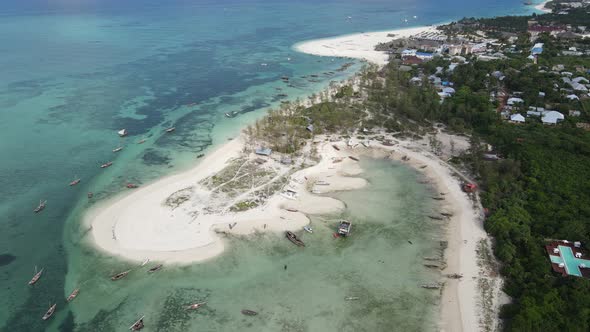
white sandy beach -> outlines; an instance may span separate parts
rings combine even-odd
[[[381,43],[388,42],[395,38],[407,37],[428,31],[434,31],[436,27],[430,26],[422,26],[420,27],[408,28],[377,32],[370,32],[354,34],[329,38],[312,40],[299,43],[294,45],[294,49],[300,52],[319,56],[340,57],[344,57],[362,59],[375,64],[382,66],[386,64],[388,60],[388,55],[384,52],[376,51],[375,46]],[[390,36],[395,34],[395,37]]]
[[[551,9],[545,8],[545,5],[549,2],[551,2],[548,0],[547,1],[543,1],[543,2],[536,5],[533,7],[539,11],[546,13],[551,13],[552,11]]]

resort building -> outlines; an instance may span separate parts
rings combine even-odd
[[[573,276],[590,278],[590,260],[586,259],[586,255],[582,251],[580,242],[572,242],[565,240],[553,241],[547,245],[545,247],[551,261],[552,269],[556,272],[562,274],[562,276]]]

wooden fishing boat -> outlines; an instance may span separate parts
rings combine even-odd
[[[148,270],[148,273],[152,273],[160,270],[163,266],[163,264],[159,264],[153,267]]]
[[[89,199],[93,197],[94,194],[92,192],[88,192],[87,195],[87,196]]]
[[[56,309],[56,304],[53,304],[53,305],[49,307],[48,311],[43,315],[42,319],[45,320],[49,319],[52,316]]]
[[[71,302],[72,300],[76,298],[80,290],[81,289],[77,288],[72,291],[72,292],[66,299],[67,302]]]
[[[350,159],[355,161],[359,161],[359,159],[353,156],[349,156]]]
[[[47,200],[40,200],[39,204],[34,210],[33,209],[34,213],[38,213],[43,210],[46,206]]]
[[[286,210],[290,212],[298,212],[298,209],[292,208],[287,208]]]
[[[131,189],[138,188],[138,185],[132,183],[128,183],[126,186],[126,188]]]
[[[108,162],[106,163],[101,165],[100,168],[105,168],[109,167],[114,163],[112,162]]]
[[[247,309],[242,309],[241,312],[242,314],[250,316],[256,316],[258,313],[255,311]]]
[[[69,186],[74,186],[80,183],[81,181],[81,179],[76,176],[74,180],[69,183]]]
[[[340,151],[340,148],[336,145],[335,144],[331,146],[335,149],[335,150]]]
[[[37,267],[35,267],[35,273],[31,280],[27,283],[30,285],[32,285],[36,283],[40,278],[44,270],[44,268],[43,268],[39,271],[37,271]]]
[[[204,154],[199,154],[199,156],[198,154],[196,158],[201,158],[205,156]]]
[[[194,310],[198,309],[206,304],[206,302],[202,302],[200,303],[195,303],[190,305],[186,307],[186,310]]]
[[[286,238],[290,240],[293,243],[298,246],[304,247],[305,245],[293,232],[289,231],[287,231],[286,234]]]
[[[143,320],[145,317],[146,316],[142,316],[139,320],[137,320],[134,324],[130,326],[129,330],[133,331],[137,331],[141,330],[144,326]]]
[[[142,144],[147,140],[145,139],[140,139],[142,140],[138,141],[138,144]]]
[[[112,276],[111,279],[113,281],[119,280],[127,276],[128,274],[131,270],[127,270],[127,271],[122,272]]]

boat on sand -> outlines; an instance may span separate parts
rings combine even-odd
[[[313,230],[311,226],[307,225],[302,228],[309,233],[313,233]]]
[[[289,231],[288,230],[285,234],[287,239],[288,239],[293,243],[298,246],[303,247],[305,247],[305,245],[293,232]]]

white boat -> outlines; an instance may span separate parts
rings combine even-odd
[[[150,260],[151,259],[147,258],[142,262],[141,267],[145,266]]]
[[[115,153],[120,151],[124,148],[122,147],[118,147],[112,150],[114,153]]]
[[[313,233],[313,230],[311,226],[304,226],[303,229],[309,233]]]
[[[186,307],[186,310],[194,310],[198,309],[206,304],[206,302],[202,302],[200,303],[195,303],[190,305]]]
[[[118,131],[118,135],[121,137],[127,136],[128,133],[126,129],[120,129],[122,130]]]
[[[279,194],[282,196],[288,199],[295,200],[298,196],[297,192],[292,190],[289,190],[289,189]]]
[[[349,236],[351,228],[351,222],[345,220],[341,220],[338,229],[338,235],[345,237]]]

